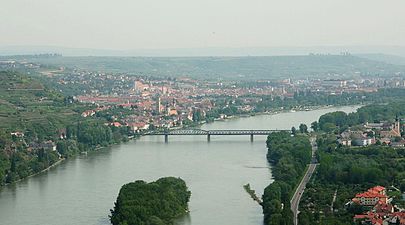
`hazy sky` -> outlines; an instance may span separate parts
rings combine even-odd
[[[405,0],[0,0],[0,46],[17,45],[52,45],[70,47],[112,49],[169,48],[232,47],[256,47],[340,45],[405,45]]]

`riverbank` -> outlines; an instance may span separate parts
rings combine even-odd
[[[229,121],[243,118],[247,118],[256,116],[271,115],[278,115],[284,113],[295,113],[304,112],[304,111],[308,112],[316,110],[320,110],[325,109],[334,108],[335,106],[327,105],[324,105],[320,106],[314,106],[308,111],[304,109],[309,107],[303,107],[303,111],[290,112],[290,110],[280,109],[281,110],[276,110],[269,112],[261,112],[253,114],[249,113],[236,115],[229,117],[223,120],[224,121]],[[97,146],[90,148],[86,151],[85,150],[86,153],[91,154],[91,152],[96,152],[101,149],[110,147],[122,144],[124,142],[120,142],[118,143],[113,143],[106,146]],[[215,121],[208,123],[205,121],[201,121],[197,124],[191,124],[187,126],[180,126],[172,128],[173,129],[183,129],[196,127],[197,128],[202,126],[205,124],[213,124]],[[145,135],[141,134],[143,133],[139,134],[135,134],[134,136],[129,136],[128,140],[136,140]],[[8,184],[11,184],[19,181],[36,175],[42,173],[46,171],[46,168],[45,170],[28,176]],[[57,161],[56,163],[49,166],[49,168],[51,168],[57,165],[61,162]],[[82,154],[81,152],[69,158],[75,157]],[[337,106],[338,107],[347,107],[345,106]],[[351,105],[353,106],[357,106],[361,107],[358,105]]]
[[[276,115],[282,113],[290,113],[303,112],[307,112],[311,111],[318,110],[333,108],[356,106],[357,106],[361,107],[366,105],[358,104],[352,104],[348,105],[336,105],[338,106],[332,105],[323,105],[315,106],[305,107],[298,109],[299,108],[287,109],[282,109],[264,112],[248,112],[244,114],[242,114],[232,115],[225,118],[220,118],[214,119],[214,121],[212,122],[219,121],[225,121],[234,119],[245,118],[254,116],[269,115]]]
[[[266,187],[263,196],[263,208],[264,220],[266,224],[289,224],[293,221],[294,215],[290,208],[298,205],[297,201],[291,200],[291,196],[298,192],[300,197],[302,191],[295,189],[298,183],[302,183],[307,175],[304,175],[307,164],[311,162],[312,154],[312,146],[306,135],[292,135],[288,133],[274,133],[268,136],[267,145],[268,151],[267,156],[268,162],[272,164],[272,171],[274,179],[273,183]],[[297,186],[302,190],[303,187]]]
[[[260,205],[262,205],[262,203],[263,203],[261,199],[256,195],[255,190],[251,189],[249,182],[248,184],[243,185],[243,186],[245,190],[255,202],[256,202]]]
[[[65,160],[65,158],[62,158],[60,159],[46,168],[40,171],[25,177],[12,182],[13,183],[6,183],[2,185],[3,186],[5,186],[17,183],[27,179],[33,177],[50,170],[51,168],[55,167],[61,163],[61,162]],[[1,188],[1,185],[0,187]]]
[[[267,169],[268,164],[265,156],[267,151],[263,146],[266,136],[258,136],[253,143],[243,136],[228,136],[214,137],[209,144],[204,137],[193,137],[189,136],[173,137],[169,144],[165,144],[161,137],[151,136],[145,136],[139,139],[119,145],[113,145],[109,148],[89,152],[87,156],[83,156],[69,158],[47,172],[11,186],[2,188],[0,192],[0,216],[4,224],[13,225],[25,224],[38,225],[60,224],[60,221],[67,221],[71,224],[83,225],[94,224],[105,225],[109,224],[108,212],[114,205],[120,186],[125,183],[140,179],[150,182],[166,176],[180,177],[187,182],[193,194],[190,203],[190,213],[176,220],[176,225],[219,224],[248,225],[263,224],[263,211],[259,204],[251,199],[243,188],[244,184],[248,183],[256,190],[256,194],[261,197],[264,189],[272,180],[273,169]],[[288,113],[271,116],[252,117],[226,122],[204,124],[201,129],[211,130],[220,129],[245,129],[249,127],[255,127],[259,129],[285,129],[302,122],[308,123],[318,119],[324,113],[337,110],[333,108],[328,110]],[[336,109],[351,113],[355,108],[351,107]],[[45,217],[37,217],[37,215],[48,215]]]

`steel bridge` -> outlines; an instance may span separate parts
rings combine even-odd
[[[143,135],[147,135],[152,136],[160,135],[165,137],[165,141],[167,144],[168,140],[168,136],[175,135],[180,136],[203,135],[207,136],[207,140],[209,143],[211,136],[212,135],[218,135],[216,136],[223,135],[250,135],[250,139],[252,143],[254,139],[254,135],[268,135],[275,132],[292,132],[289,130],[213,130],[191,129],[179,129],[177,130],[172,130],[158,131],[146,133]]]

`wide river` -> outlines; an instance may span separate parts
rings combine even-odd
[[[170,176],[180,177],[185,180],[192,193],[189,215],[179,219],[176,224],[183,225],[261,225],[263,220],[261,207],[250,198],[243,188],[244,184],[250,183],[251,187],[261,196],[265,187],[272,182],[271,170],[266,160],[265,136],[256,136],[252,144],[249,136],[212,136],[209,144],[204,136],[170,136],[166,145],[162,136],[147,136],[134,141],[104,149],[97,152],[67,160],[46,172],[0,189],[0,225],[90,225],[109,224],[109,210],[113,207],[120,188],[123,184],[136,180],[152,181],[161,177]],[[289,129],[302,123],[310,124],[325,113],[338,110],[348,112],[354,111],[359,107],[342,107],[299,112],[257,116],[217,122],[204,125],[202,129]]]

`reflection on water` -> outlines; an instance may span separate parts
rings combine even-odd
[[[190,213],[183,217],[178,219],[177,223],[181,225],[251,225],[262,224],[263,219],[261,207],[250,198],[243,189],[243,185],[249,182],[260,196],[264,189],[271,181],[271,171],[266,160],[265,136],[257,136],[252,144],[249,136],[212,136],[209,144],[204,136],[170,136],[168,145],[164,143],[163,137],[157,136],[148,136],[128,143],[100,150],[97,152],[67,160],[49,171],[15,184],[3,187],[0,193],[0,216],[2,224],[13,225],[27,224],[36,225],[70,225],[109,224],[108,216],[121,186],[125,183],[140,179],[150,181],[166,176],[180,177],[185,180],[192,193],[190,204]],[[252,117],[220,122],[204,125],[202,129],[289,129],[293,126],[297,126],[302,122],[309,124],[323,114],[336,108],[321,110]],[[353,111],[355,107],[343,107],[342,111]]]

